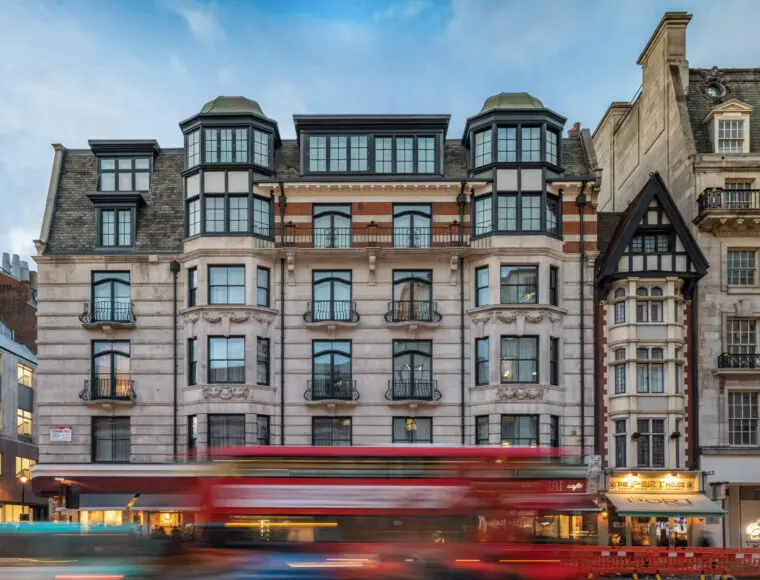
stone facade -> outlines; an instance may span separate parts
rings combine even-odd
[[[752,502],[742,484],[757,484],[760,462],[757,418],[757,399],[760,386],[760,370],[751,353],[757,353],[756,317],[760,307],[757,296],[757,194],[753,191],[760,176],[758,115],[751,111],[760,104],[757,69],[689,69],[685,47],[686,29],[691,16],[685,13],[666,13],[638,61],[642,68],[643,86],[633,103],[613,103],[594,133],[594,145],[603,171],[599,199],[599,211],[622,212],[654,171],[660,175],[710,266],[708,273],[699,283],[695,299],[686,306],[694,311],[697,325],[688,331],[696,333],[698,343],[693,365],[685,365],[687,384],[692,384],[698,400],[693,432],[696,440],[686,442],[698,449],[699,467],[706,473],[707,492],[711,494],[711,484],[730,482],[716,486],[714,497],[722,501],[728,487],[727,518],[708,524],[717,545],[749,546],[744,530],[749,523],[739,507],[741,496],[745,513],[750,513]],[[741,133],[736,146],[719,143],[722,121],[741,125]],[[747,254],[732,254],[732,260],[748,259],[746,264],[733,263],[729,274],[729,252],[746,250]],[[731,189],[744,187],[748,192],[735,204]],[[739,345],[739,325],[747,326],[746,345]]]

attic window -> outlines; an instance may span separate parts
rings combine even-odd
[[[714,100],[718,100],[722,98],[725,94],[725,87],[719,83],[715,82],[711,82],[706,86],[705,91],[708,97]]]
[[[740,153],[744,152],[745,138],[745,121],[743,120],[718,120],[718,133],[717,148],[719,153]]]

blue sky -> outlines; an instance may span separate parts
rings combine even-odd
[[[665,10],[686,10],[695,15],[688,29],[687,56],[692,67],[758,67],[760,2],[755,0],[347,0],[0,0],[0,250],[33,256],[32,240],[38,237],[52,164],[52,142],[74,148],[85,147],[89,138],[156,138],[163,147],[182,145],[177,122],[196,113],[205,102],[218,95],[244,95],[259,101],[265,113],[278,121],[282,137],[293,137],[293,113],[452,113],[449,138],[459,138],[465,118],[477,113],[486,97],[501,91],[528,91],[568,119],[568,128],[576,120],[593,129],[612,100],[629,101],[642,82],[636,60]]]

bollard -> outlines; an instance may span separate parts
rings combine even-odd
[[[659,571],[656,571],[655,576],[655,580],[662,580],[661,575]]]
[[[634,580],[639,580],[639,576],[637,571],[635,570],[634,570],[632,578]]]
[[[706,580],[706,576],[704,570],[700,571],[699,580]]]
[[[589,571],[587,576],[587,580],[593,580],[593,575],[591,571]]]

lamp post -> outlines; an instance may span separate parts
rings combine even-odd
[[[25,504],[25,486],[29,479],[29,476],[27,470],[23,470],[16,476],[21,484],[21,496],[22,512]],[[26,514],[20,514],[20,520],[29,521],[22,517]]]

